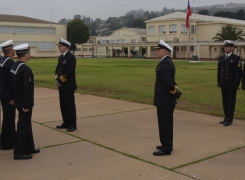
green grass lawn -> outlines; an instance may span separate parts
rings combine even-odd
[[[88,94],[124,100],[148,104],[152,104],[153,99],[155,76],[155,68],[159,61],[155,60],[131,59],[109,58],[77,58],[77,64],[76,73],[78,89],[77,92],[84,94]],[[217,62],[207,62],[191,63],[188,61],[174,61],[176,68],[176,81],[180,90],[184,93],[181,97],[176,108],[189,111],[198,112],[220,116],[223,116],[223,113],[221,99],[221,90],[217,86]],[[31,67],[35,75],[35,85],[50,88],[56,89],[54,82],[54,71],[58,60],[53,58],[51,59],[30,59],[27,64]],[[239,90],[237,96],[236,111],[235,118],[241,119],[245,119],[245,91]]]

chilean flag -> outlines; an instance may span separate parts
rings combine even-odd
[[[190,6],[189,0],[188,1],[187,11],[186,18],[186,28],[188,29],[189,28],[190,20],[189,19],[192,14],[192,12]]]

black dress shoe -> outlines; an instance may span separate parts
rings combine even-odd
[[[31,151],[28,153],[33,154],[40,153],[40,150],[39,149],[35,149]]]
[[[221,124],[225,124],[227,122],[225,120],[223,121],[218,122]]]
[[[171,151],[163,151],[159,150],[154,152],[153,153],[154,156],[158,156],[171,155]]]
[[[1,150],[9,150],[14,149],[14,146],[1,146]]]
[[[156,146],[156,149],[161,150],[162,146]],[[173,151],[172,148],[171,151]]]
[[[222,125],[225,126],[229,126],[233,123],[226,122]]]
[[[69,127],[67,126],[66,126],[62,124],[63,125],[57,126],[55,127],[58,129],[67,129]]]
[[[67,130],[67,132],[71,132],[76,130],[76,128],[74,127],[68,127]]]
[[[14,155],[14,160],[25,160],[33,158],[32,157],[32,155]]]

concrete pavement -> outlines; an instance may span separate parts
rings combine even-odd
[[[65,130],[59,130],[55,129],[56,125],[62,124],[59,106],[58,91],[39,87],[35,89],[35,106],[33,112],[33,131],[36,147],[41,148],[41,153],[34,155],[33,159],[25,161],[14,161],[12,151],[0,151],[0,180],[13,180],[17,178],[25,180],[68,179],[91,180],[130,179],[128,180],[141,179],[147,180],[156,179],[182,180],[180,179],[200,179],[211,180],[216,179],[229,180],[233,179],[240,180],[244,180],[245,161],[244,157],[245,149],[245,121],[235,120],[232,126],[224,127],[218,123],[222,118],[197,113],[175,110],[174,119],[174,141],[173,152],[171,156],[156,157],[151,154],[159,143],[156,110],[154,106],[94,96],[76,94],[77,118],[78,130],[68,134]]]

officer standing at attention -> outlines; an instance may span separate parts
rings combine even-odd
[[[225,55],[220,56],[218,62],[218,71],[217,75],[218,87],[221,87],[222,99],[224,114],[225,115],[224,120],[219,123],[225,126],[229,126],[232,124],[234,115],[235,106],[237,90],[239,87],[241,79],[242,73],[242,63],[239,56],[236,55],[232,52],[234,48],[234,42],[229,40],[224,40],[224,45]]]
[[[67,129],[67,132],[71,132],[76,130],[77,126],[76,125],[76,109],[74,93],[77,88],[75,73],[76,65],[76,59],[74,55],[68,49],[71,45],[69,42],[61,38],[60,37],[60,42],[56,45],[58,45],[59,52],[63,54],[59,55],[58,62],[55,72],[55,83],[59,90],[59,94],[60,108],[62,116],[63,122],[61,125],[56,127],[56,128],[61,129]]]
[[[35,148],[32,131],[31,119],[32,115],[32,111],[34,104],[34,75],[31,69],[25,64],[29,58],[30,54],[29,44],[22,44],[15,47],[14,48],[18,57],[18,61],[12,67],[11,71],[14,75],[14,101],[17,109],[19,113],[17,127],[16,139],[15,143],[14,152],[14,160],[32,159],[32,154],[41,152],[40,150]]]
[[[13,81],[12,74],[10,71],[14,63],[15,63],[13,59],[12,59],[15,55],[15,51],[13,48],[13,42],[12,40],[8,40],[0,45],[3,51],[4,55],[5,56],[1,58],[0,63],[0,95],[3,113],[2,131],[2,135],[1,150],[7,150],[12,149],[14,148],[15,140],[15,116],[14,95],[14,85]]]
[[[244,65],[242,73],[242,90],[245,90],[245,62]]]
[[[173,150],[173,115],[176,103],[176,96],[179,91],[177,89],[177,85],[175,81],[175,67],[169,55],[169,54],[172,49],[169,45],[162,40],[160,40],[157,47],[155,47],[156,52],[157,56],[160,60],[160,61],[156,68],[156,78],[154,96],[154,104],[157,108],[157,112],[159,132],[161,146],[155,147],[159,150],[152,154],[156,156],[171,155],[171,151]]]

